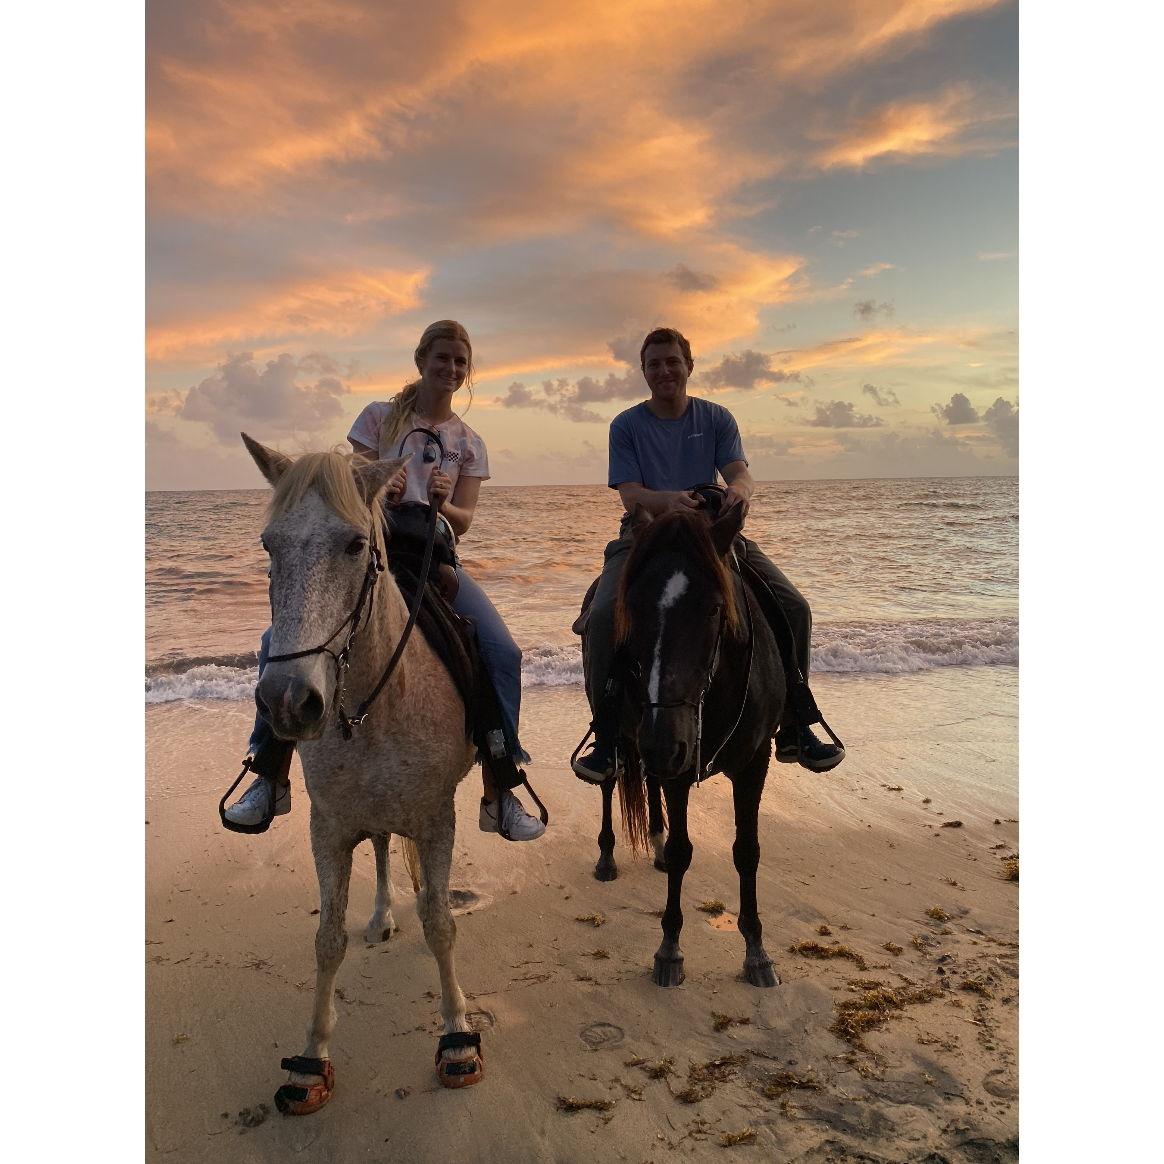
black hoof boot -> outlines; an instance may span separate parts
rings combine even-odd
[[[683,966],[684,962],[683,957],[667,958],[656,955],[654,959],[654,968],[652,976],[654,983],[661,987],[676,987],[682,984],[685,978]]]
[[[613,857],[602,856],[596,865],[594,872],[594,877],[601,882],[609,882],[618,878],[618,870],[617,865]]]

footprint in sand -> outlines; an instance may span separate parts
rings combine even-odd
[[[486,894],[479,894],[471,889],[457,888],[449,888],[449,902],[451,911],[455,917],[492,905],[493,898]]]
[[[482,1032],[494,1029],[496,1023],[495,1016],[487,1010],[467,1011],[466,1018],[472,1030]]]
[[[1019,1093],[1012,1074],[1005,1069],[996,1069],[987,1073],[983,1080],[982,1087],[990,1094],[998,1098],[1009,1100],[1017,1099]]]
[[[579,1036],[591,1051],[602,1049],[617,1047],[624,1041],[625,1035],[623,1029],[615,1025],[603,1022],[590,1024],[579,1032]]]

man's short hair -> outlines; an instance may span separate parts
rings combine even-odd
[[[689,371],[693,368],[693,360],[690,344],[686,337],[680,332],[672,328],[662,327],[651,331],[645,338],[640,348],[640,365],[645,369],[645,352],[648,346],[659,343],[668,344],[673,342],[678,344],[687,364]]]

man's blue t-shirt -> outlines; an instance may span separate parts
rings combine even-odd
[[[623,483],[634,482],[653,490],[668,491],[688,490],[699,484],[715,482],[717,471],[734,461],[746,461],[737,424],[729,411],[722,406],[698,397],[688,397],[688,406],[682,417],[672,420],[656,418],[644,402],[622,412],[611,423],[609,437],[609,486],[614,488]]]

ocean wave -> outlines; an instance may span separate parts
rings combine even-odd
[[[1019,658],[1018,622],[1013,618],[965,620],[947,619],[819,625],[814,629],[813,674],[909,674],[943,667],[1017,665]],[[254,653],[162,661],[149,665],[145,682],[146,704],[194,700],[252,700],[257,673]],[[577,644],[559,645],[539,644],[523,650],[522,683],[525,688],[582,684],[583,678],[581,651]]]

